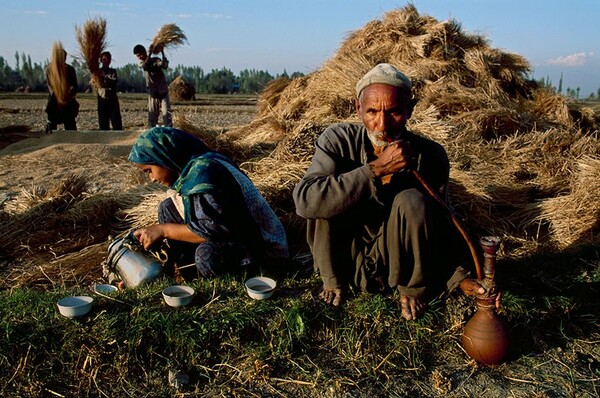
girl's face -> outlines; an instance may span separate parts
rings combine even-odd
[[[148,175],[151,181],[160,183],[168,187],[171,187],[177,179],[179,177],[177,173],[171,170],[158,165],[152,165],[136,164],[136,167]]]

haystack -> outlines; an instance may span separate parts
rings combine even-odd
[[[177,76],[169,85],[169,95],[171,100],[176,101],[189,101],[194,100],[195,96],[195,91],[194,86],[184,80],[181,76]]]
[[[106,26],[106,20],[101,17],[97,17],[88,20],[84,23],[83,27],[75,26],[76,38],[80,48],[80,52],[90,72],[90,83],[93,89],[98,89],[100,86],[99,76],[100,64],[99,60],[102,52],[104,52],[107,46],[106,35],[107,31]]]
[[[570,113],[569,102],[530,79],[530,65],[524,57],[492,48],[483,36],[464,32],[456,20],[440,21],[418,12],[415,6],[409,5],[385,14],[382,19],[374,20],[349,35],[334,56],[315,72],[297,79],[272,81],[263,92],[258,104],[259,114],[250,131],[247,126],[227,132],[219,139],[253,142],[253,134],[280,138],[276,149],[266,158],[246,162],[243,166],[262,190],[269,190],[268,184],[274,184],[278,190],[289,193],[306,169],[314,151],[314,141],[328,124],[357,120],[354,109],[354,86],[361,76],[378,63],[387,62],[396,66],[413,80],[415,96],[418,102],[409,124],[411,130],[436,140],[446,147],[452,164],[450,197],[457,214],[475,232],[505,236],[531,236],[534,217],[557,226],[556,217],[540,206],[541,200],[552,198],[569,187],[576,176],[570,167],[581,155],[598,156],[600,151],[597,141],[597,125],[589,126],[596,118],[588,112]],[[272,180],[273,162],[286,167],[285,177]],[[595,145],[582,144],[596,130]],[[573,118],[585,114],[586,131],[581,130],[582,121]],[[285,208],[294,211],[289,197]],[[549,234],[550,240],[557,241],[557,236]],[[534,206],[536,215],[528,211]]]

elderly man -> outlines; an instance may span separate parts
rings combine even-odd
[[[296,186],[293,193],[297,213],[307,219],[307,237],[314,261],[314,265],[322,277],[323,287],[320,297],[328,304],[340,305],[345,297],[347,287],[352,284],[365,291],[380,292],[392,289],[399,289],[402,315],[407,320],[417,319],[425,311],[426,294],[446,284],[450,290],[460,285],[467,294],[484,293],[483,288],[474,280],[466,279],[468,271],[453,263],[448,251],[457,246],[453,241],[458,235],[452,230],[442,207],[432,199],[409,171],[415,169],[445,200],[449,175],[449,161],[445,151],[441,145],[407,130],[405,126],[413,111],[412,86],[411,80],[390,64],[378,64],[357,83],[355,107],[362,124],[341,123],[330,126],[318,138],[312,162],[305,175]]]

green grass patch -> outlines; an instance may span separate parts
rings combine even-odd
[[[161,291],[174,282],[166,279],[110,297],[94,296],[93,310],[86,316],[75,319],[64,318],[58,313],[56,302],[67,295],[88,294],[88,288],[73,288],[51,291],[20,288],[0,292],[0,394],[4,396],[125,396],[187,396],[345,396],[435,396],[454,391],[480,392],[479,385],[493,380],[499,391],[544,392],[544,385],[563,391],[591,392],[599,373],[599,358],[595,342],[599,339],[598,317],[600,306],[597,299],[599,257],[596,249],[588,249],[573,255],[531,257],[525,260],[502,260],[497,263],[504,291],[502,314],[511,326],[514,349],[506,364],[494,369],[478,366],[463,352],[460,342],[462,328],[474,312],[473,300],[456,293],[433,300],[423,318],[414,322],[401,321],[397,295],[354,294],[342,308],[332,308],[319,301],[314,288],[320,283],[318,277],[280,279],[277,292],[270,300],[254,301],[245,294],[242,278],[229,277],[189,282],[197,293],[192,303],[186,307],[172,308],[163,303]],[[168,377],[178,373],[187,376],[186,382],[176,386]],[[532,380],[529,385],[513,380]],[[540,277],[542,262],[546,268]],[[517,369],[528,374],[514,374]]]

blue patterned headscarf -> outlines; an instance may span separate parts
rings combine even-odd
[[[171,188],[181,195],[184,203],[185,221],[189,223],[192,212],[192,204],[190,200],[190,195],[215,191],[227,192],[227,187],[222,184],[224,174],[229,173],[224,164],[230,165],[237,168],[230,159],[216,152],[211,151],[200,139],[184,131],[169,127],[154,127],[141,134],[134,143],[128,159],[132,162],[140,164],[161,166],[178,173],[179,177],[173,184]]]
[[[176,172],[180,174],[190,160],[209,151],[209,148],[198,138],[184,131],[170,127],[154,127],[141,134],[135,142],[128,157],[129,161],[139,164],[152,165],[158,165]]]

